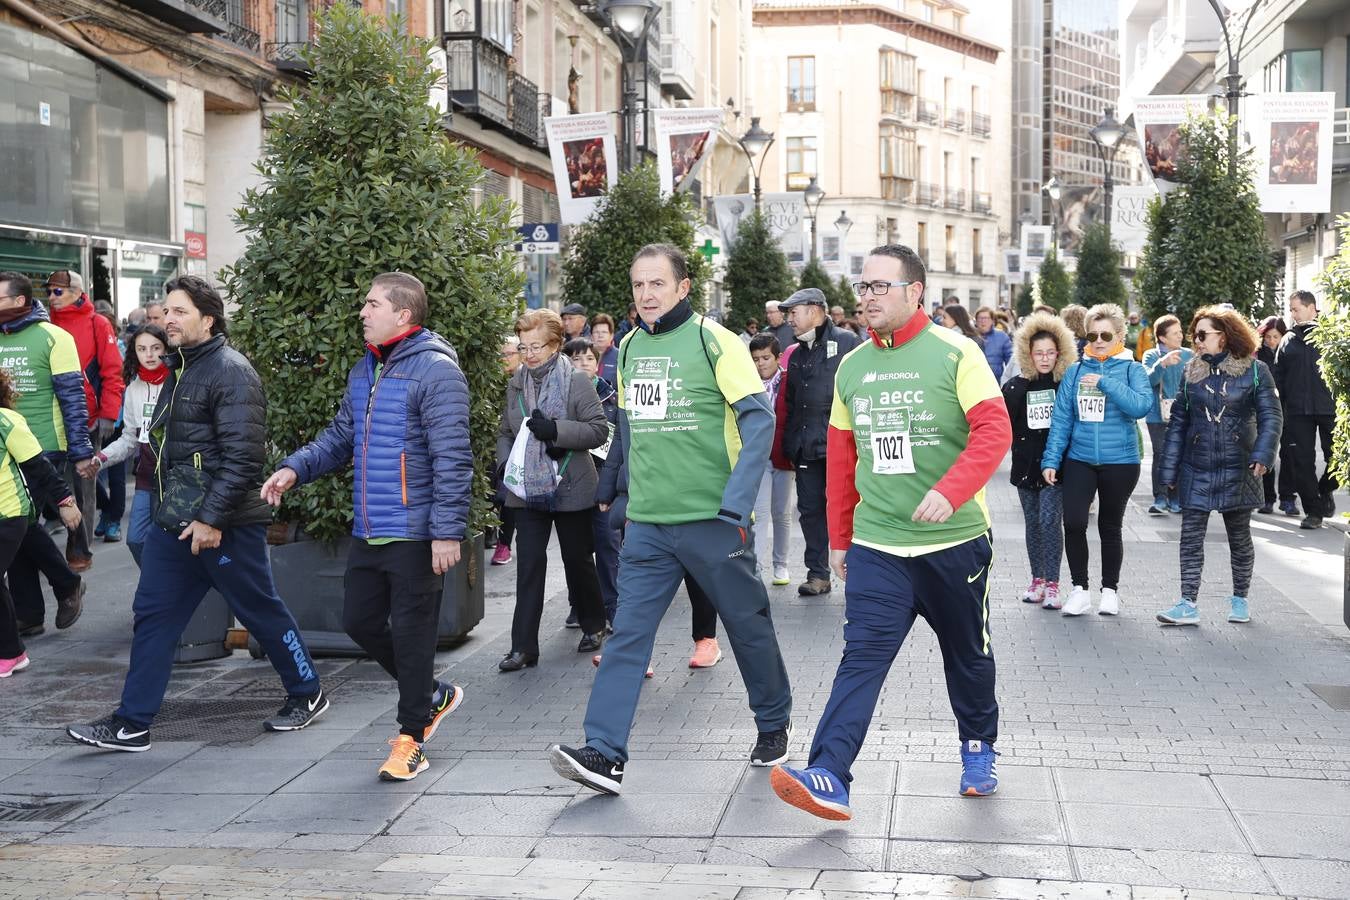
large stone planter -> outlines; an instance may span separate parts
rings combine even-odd
[[[174,657],[174,663],[194,663],[228,656],[231,652],[226,646],[226,636],[233,622],[233,616],[223,596],[213,588],[207,594],[197,608],[180,638]]]
[[[315,656],[362,656],[364,652],[346,635],[342,625],[345,568],[351,537],[345,537],[331,548],[317,541],[303,540],[271,547],[272,572],[278,592],[296,619],[311,654]],[[438,630],[438,648],[448,647],[465,637],[484,616],[484,537],[480,534],[463,543],[461,560],[446,576]],[[250,653],[260,658],[262,653],[256,642],[250,637]]]

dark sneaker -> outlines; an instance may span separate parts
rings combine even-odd
[[[1272,515],[1274,512],[1274,505],[1271,503],[1267,503],[1259,508],[1258,513],[1265,515]]]
[[[996,792],[998,787],[998,777],[996,771],[996,753],[990,744],[977,740],[963,741],[961,746],[962,774],[958,791],[962,796],[977,797],[987,796]]]
[[[832,589],[831,581],[827,578],[818,578],[812,577],[798,586],[798,594],[802,596],[818,596],[830,593]]]
[[[611,760],[603,755],[599,750],[586,746],[572,748],[561,745],[553,745],[549,751],[549,758],[554,771],[562,777],[576,782],[599,792],[614,795],[619,794],[624,772],[624,763]]]
[[[121,541],[121,526],[120,522],[113,522],[108,525],[104,535],[104,541],[107,543],[116,543]]]
[[[20,621],[17,625],[19,636],[23,638],[39,636],[45,633],[45,625],[41,622],[29,622],[27,623]]]
[[[757,740],[750,754],[750,761],[753,766],[765,767],[777,765],[789,759],[788,747],[791,731],[790,726],[786,728],[768,732],[759,732]]]
[[[574,608],[569,610],[569,613],[565,621],[565,628],[572,629],[578,629],[581,627]]]
[[[431,722],[423,731],[422,743],[429,741],[434,735],[443,719],[460,705],[464,697],[464,690],[456,685],[439,681],[437,689],[432,699]]]
[[[1323,517],[1309,515],[1302,520],[1300,524],[1300,529],[1311,530],[1321,528],[1323,524]]]
[[[133,725],[115,715],[110,715],[92,723],[72,725],[67,728],[67,735],[78,742],[103,749],[133,752],[142,752],[150,749],[149,735],[148,729]]]
[[[594,633],[584,634],[577,647],[577,652],[582,653],[594,653],[602,648],[605,638],[605,631]]]
[[[271,731],[290,731],[303,729],[311,724],[329,708],[330,702],[321,689],[317,694],[301,697],[288,697],[283,706],[274,717],[264,722],[264,727]]]
[[[1334,497],[1334,492],[1324,492],[1319,496],[1322,502],[1323,510],[1322,514],[1324,518],[1334,517],[1336,509]]]
[[[1293,500],[1284,500],[1280,502],[1279,507],[1282,513],[1287,516],[1296,517],[1300,514],[1297,503]]]
[[[69,596],[58,598],[55,625],[58,630],[65,629],[74,624],[82,614],[82,602],[87,588],[87,584],[82,577],[75,589]]]

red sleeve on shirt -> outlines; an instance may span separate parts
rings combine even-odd
[[[960,453],[951,469],[934,487],[956,509],[968,501],[989,482],[1010,447],[1012,438],[1011,422],[1003,398],[999,396],[982,401],[968,410],[966,416],[970,429],[966,448]]]
[[[787,414],[787,404],[786,397],[787,389],[785,374],[781,380],[775,401],[775,428],[773,442],[771,450],[771,461],[773,468],[780,470],[792,470],[793,466],[783,452],[782,445]]]
[[[122,377],[122,360],[117,347],[115,335],[110,324],[100,315],[94,315],[94,328],[95,358],[97,359],[101,383],[97,406],[91,419],[91,426],[94,419],[101,418],[115,421],[120,417],[124,390],[124,385]]]
[[[855,474],[858,458],[853,432],[829,426],[827,436],[827,482],[826,486],[827,520],[831,549],[846,550],[851,546],[853,534],[854,510],[861,499],[855,484]]]

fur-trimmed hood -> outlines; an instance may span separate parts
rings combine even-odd
[[[1013,338],[1014,352],[1020,374],[1029,379],[1037,377],[1031,353],[1032,336],[1044,331],[1054,336],[1059,352],[1059,356],[1051,374],[1055,382],[1061,381],[1069,366],[1078,359],[1077,345],[1071,329],[1059,316],[1039,311],[1025,318]]]
[[[1213,367],[1199,355],[1195,355],[1186,365],[1185,374],[1186,381],[1193,384],[1203,382],[1211,373]],[[1238,377],[1244,374],[1254,363],[1254,357],[1235,358],[1230,354],[1217,366],[1220,372],[1231,377]]]

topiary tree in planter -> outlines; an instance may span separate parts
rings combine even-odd
[[[789,268],[786,257],[771,234],[767,221],[758,211],[742,219],[738,229],[736,242],[727,259],[723,284],[730,297],[730,307],[727,314],[727,326],[734,331],[742,330],[748,318],[762,319],[765,303],[771,300],[784,300],[796,290],[796,283]]]
[[[282,94],[292,109],[271,117],[259,169],[262,185],[246,193],[235,218],[249,238],[245,254],[223,273],[225,286],[239,307],[232,320],[232,340],[256,365],[269,400],[267,425],[277,457],[313,439],[337,411],[349,369],[364,353],[358,312],[374,275],[394,269],[414,274],[425,283],[431,305],[427,325],[455,347],[471,391],[471,434],[476,468],[470,531],[480,531],[491,523],[489,480],[504,379],[499,359],[500,337],[511,328],[523,282],[512,247],[509,204],[498,198],[486,198],[475,208],[471,192],[484,173],[471,152],[449,142],[427,97],[437,77],[428,64],[429,43],[342,3],[321,15],[315,43],[301,52],[314,75],[308,84]],[[329,544],[350,532],[352,522],[350,469],[285,496],[280,517]]]
[[[1310,338],[1320,351],[1319,365],[1323,377],[1335,400],[1336,408],[1332,453],[1328,465],[1341,485],[1350,484],[1350,213],[1337,219],[1341,240],[1337,255],[1319,277],[1325,293],[1325,303]]]
[[[802,270],[798,282],[798,289],[813,287],[819,289],[825,296],[827,304],[834,305],[838,303],[834,283],[819,260],[809,260]]]
[[[632,299],[629,276],[633,256],[644,244],[671,243],[685,252],[691,280],[690,300],[696,310],[705,309],[705,285],[711,269],[706,257],[695,251],[697,211],[688,193],[661,194],[655,165],[648,163],[623,174],[602,199],[591,217],[572,232],[568,255],[563,262],[562,292],[565,303],[581,303],[591,315],[605,311],[621,322]]]
[[[1074,285],[1074,302],[1089,308],[1098,303],[1115,303],[1124,308],[1128,300],[1124,282],[1120,276],[1119,253],[1111,242],[1109,231],[1105,223],[1094,223],[1084,228],[1079,249],[1077,270]]]
[[[1034,285],[1030,283],[1026,283],[1021,286],[1017,292],[1015,304],[1015,312],[1019,318],[1030,315],[1032,312],[1036,303],[1036,298]]]
[[[1072,301],[1073,293],[1072,283],[1069,275],[1057,258],[1055,250],[1051,249],[1041,264],[1036,284],[1036,292],[1040,303],[1048,305],[1057,310],[1062,309]]]

